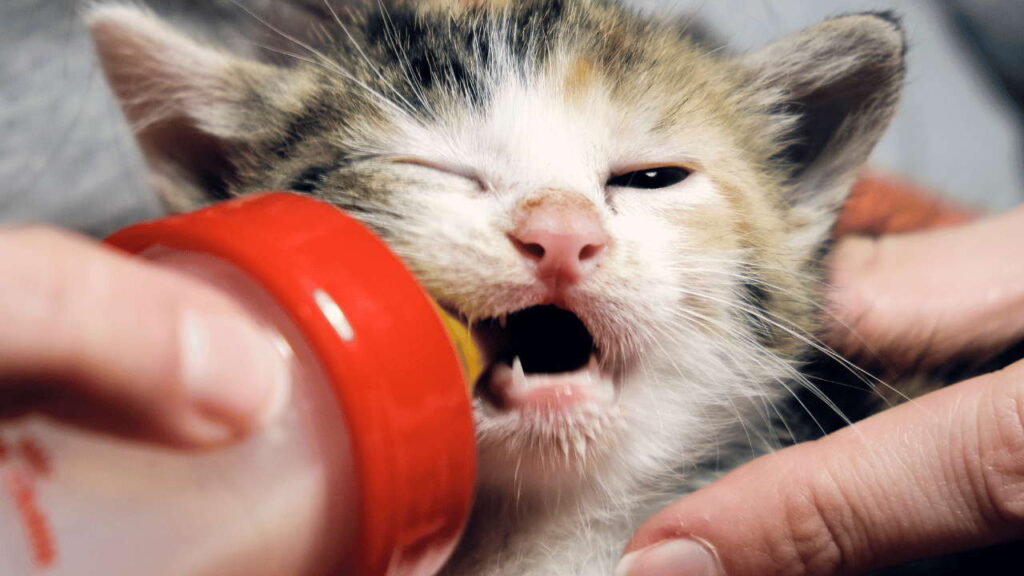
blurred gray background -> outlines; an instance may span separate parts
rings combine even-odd
[[[873,164],[905,175],[982,210],[997,211],[1024,200],[1022,173],[1020,94],[1012,88],[1023,55],[1020,43],[1024,0],[632,0],[640,8],[667,16],[695,12],[730,45],[740,49],[755,48],[778,37],[836,14],[868,10],[893,9],[903,15],[910,42],[908,82],[904,102],[892,128],[876,152]],[[45,220],[99,235],[132,221],[159,214],[159,206],[147,190],[139,158],[126,127],[104,83],[77,13],[81,0],[0,0],[0,222]],[[197,10],[208,23],[239,17],[226,0],[161,0],[161,11],[175,15]]]

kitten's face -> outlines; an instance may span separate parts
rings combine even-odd
[[[755,338],[741,316],[745,276],[765,265],[792,269],[800,264],[757,253],[756,245],[785,243],[786,213],[774,182],[763,171],[769,157],[746,151],[752,128],[768,132],[736,97],[742,89],[724,76],[729,66],[708,62],[673,29],[623,29],[618,40],[601,38],[599,14],[562,15],[547,2],[548,17],[522,9],[513,19],[489,14],[447,29],[444,14],[411,23],[401,11],[391,13],[390,34],[410,38],[438,29],[449,36],[419,53],[397,52],[371,34],[359,46],[392,77],[373,85],[380,98],[355,89],[382,117],[360,140],[333,129],[293,146],[302,169],[288,174],[294,181],[316,162],[302,156],[308,151],[345,158],[345,165],[319,173],[314,193],[352,209],[388,241],[441,304],[470,324],[492,366],[475,386],[475,407],[484,481],[528,492],[570,483],[611,468],[637,471],[657,446],[683,452],[703,443],[736,396],[760,393],[761,374],[740,385],[724,364],[740,353],[753,362],[761,352],[735,335]],[[302,187],[258,172],[248,179],[252,187]],[[513,31],[534,38],[535,47],[515,47]],[[441,62],[452,60],[428,71],[404,58]],[[325,69],[315,84],[330,87],[333,72]],[[486,51],[460,53],[457,48],[475,42]],[[344,62],[361,61],[359,54],[346,54]],[[331,98],[331,88],[319,88],[324,100]],[[333,137],[344,145],[331,151]]]
[[[707,55],[685,38],[677,26],[643,21],[610,4],[582,1],[426,3],[353,18],[297,71],[250,70],[219,83],[216,91],[236,90],[233,131],[246,131],[245,142],[222,153],[230,169],[219,182],[232,194],[271,188],[295,189],[333,201],[370,225],[396,250],[440,304],[470,325],[490,364],[473,393],[484,484],[525,495],[557,493],[556,487],[614,486],[619,478],[658,474],[701,457],[750,417],[761,397],[776,395],[778,379],[791,378],[799,347],[793,333],[810,331],[818,249],[850,171],[848,167],[820,177],[832,199],[799,203],[789,194],[800,187],[794,173],[812,173],[820,150],[789,165],[778,159],[793,152],[784,138],[795,125],[763,69],[754,64]],[[216,121],[193,114],[199,128],[226,121],[222,110]]]

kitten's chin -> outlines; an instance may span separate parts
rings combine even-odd
[[[509,363],[499,361],[492,365],[477,384],[476,416],[480,450],[480,473],[483,486],[514,495],[517,500],[526,497],[545,500],[553,496],[581,493],[581,488],[597,477],[611,447],[616,446],[621,426],[616,381],[602,370],[595,354],[579,369],[556,373],[526,373],[518,356]]]
[[[586,401],[570,406],[562,404],[556,410],[548,401],[541,404],[542,409],[498,410],[478,400],[476,409],[480,464],[480,482],[485,489],[510,493],[519,498],[539,497],[544,499],[561,494],[578,493],[581,488],[601,476],[601,471],[616,446],[623,430],[622,418],[617,403],[595,402]]]

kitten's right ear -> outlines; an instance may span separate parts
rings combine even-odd
[[[238,169],[237,163],[252,142],[268,137],[276,118],[292,101],[298,80],[285,70],[237,57],[204,45],[182,34],[152,14],[134,7],[117,4],[100,4],[90,9],[86,15],[103,69],[133,128],[141,148],[155,177],[157,189],[165,203],[173,210],[190,209],[224,196]]]

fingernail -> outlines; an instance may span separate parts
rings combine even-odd
[[[720,568],[717,558],[710,548],[695,540],[680,539],[666,541],[653,546],[630,553],[623,557],[616,570],[615,576],[723,576],[724,572]]]
[[[200,415],[210,421],[210,430],[216,429],[218,424],[225,426],[237,435],[267,423],[283,410],[289,396],[291,375],[291,353],[280,336],[242,316],[185,311],[181,335],[182,373],[189,399]]]
[[[176,430],[181,437],[188,445],[213,447],[229,443],[239,435],[235,429],[220,421],[196,412],[190,412],[183,415]]]

